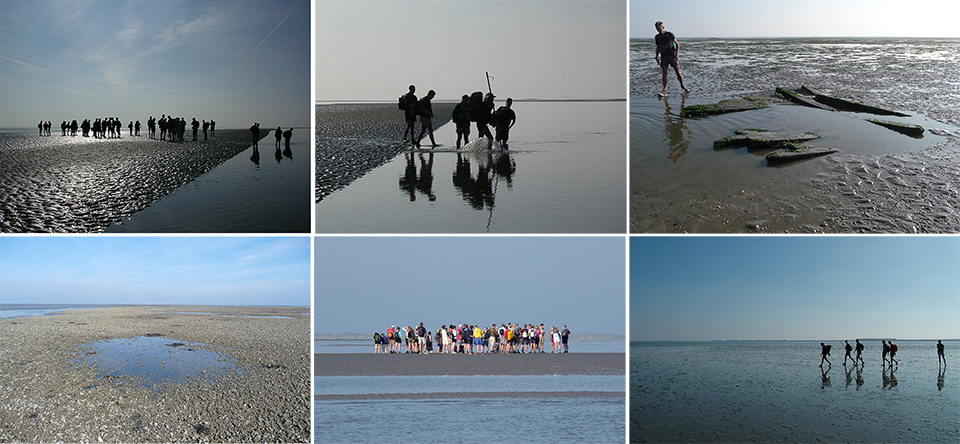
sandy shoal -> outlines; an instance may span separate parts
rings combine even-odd
[[[0,320],[0,394],[0,441],[135,442],[237,441],[250,442],[306,442],[310,440],[310,309],[283,307],[162,307],[128,307],[68,310],[57,316],[41,316]],[[135,337],[154,334],[185,342],[200,343],[234,361],[241,371],[154,389],[140,386],[135,379],[125,378],[104,382],[93,368],[74,359],[84,355],[82,344],[100,340]],[[254,318],[241,315],[286,316],[281,318]],[[213,314],[184,314],[176,311],[204,312]]]
[[[314,376],[384,376],[451,375],[625,375],[626,362],[624,353],[510,354],[492,354],[474,355],[452,354],[347,354],[326,353],[314,355]]]

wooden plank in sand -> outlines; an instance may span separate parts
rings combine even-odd
[[[918,125],[914,125],[890,121],[878,119],[866,119],[867,121],[887,128],[900,133],[916,138],[923,138],[924,128]]]
[[[731,99],[723,100],[715,104],[695,105],[684,107],[681,112],[681,117],[693,117],[744,111],[766,108],[767,104],[760,100],[749,98],[744,98],[740,99]]]
[[[887,115],[905,117],[909,117],[909,115],[845,99],[830,96],[806,86],[800,88],[814,95],[814,99],[818,102],[832,107],[838,110],[858,112],[880,115]]]
[[[717,140],[713,142],[714,150],[746,145],[751,148],[776,148],[784,145],[802,142],[816,139],[821,136],[811,133],[784,133],[759,129],[742,129],[734,131],[736,135]]]
[[[781,165],[790,162],[812,158],[834,153],[839,151],[838,149],[823,147],[810,147],[801,145],[797,145],[796,147],[789,149],[773,152],[766,155],[768,166]]]

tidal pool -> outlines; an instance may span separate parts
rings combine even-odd
[[[90,365],[102,374],[98,377],[104,380],[115,379],[119,381],[129,377],[135,378],[139,385],[150,388],[167,382],[180,383],[201,380],[205,378],[235,374],[239,369],[233,359],[211,350],[203,344],[183,342],[178,340],[160,336],[149,335],[136,337],[97,341],[81,345],[81,356],[76,363]]]

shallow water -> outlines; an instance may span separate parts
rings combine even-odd
[[[371,340],[357,341],[325,340],[314,340],[314,353],[374,353],[374,348],[371,334]],[[625,341],[571,341],[569,344],[569,353],[625,353]],[[544,351],[550,353],[550,346],[547,342],[544,346]]]
[[[314,395],[341,395],[403,393],[488,392],[528,392],[623,391],[625,386],[624,375],[472,375],[468,376],[450,375],[424,375],[420,376],[332,376],[314,377]]]
[[[139,384],[145,387],[152,387],[164,382],[180,383],[214,377],[238,369],[233,360],[207,348],[203,344],[187,343],[165,337],[140,336],[132,338],[125,338],[98,341],[80,345],[85,363],[99,370],[105,382],[117,377],[131,377],[138,378]]]
[[[72,309],[98,308],[108,306],[109,305],[83,304],[0,304],[0,319],[6,319],[35,316],[58,315],[60,311]]]
[[[310,232],[311,184],[311,137],[309,128],[295,128],[289,150],[281,143],[281,150],[275,150],[275,139],[272,134],[261,140],[257,151],[259,158],[255,157],[253,146],[140,211],[109,227],[105,232],[255,232],[260,233],[283,232]]]
[[[751,442],[957,442],[960,437],[960,427],[957,422],[960,409],[960,373],[957,366],[938,368],[935,341],[898,341],[897,365],[893,371],[880,367],[880,342],[864,340],[864,367],[842,366],[844,352],[840,343],[835,343],[830,358],[834,365],[820,368],[819,342],[802,341],[725,343],[630,343],[630,437],[633,442],[695,442],[700,441]],[[960,341],[945,341],[947,359],[955,363]]]
[[[680,94],[675,77],[670,76],[670,96],[660,101],[653,92],[660,90],[660,71],[649,56],[647,42],[631,42],[630,167],[630,231],[637,232],[954,232],[960,230],[960,113],[954,104],[960,103],[960,84],[949,81],[960,68],[960,40],[831,39],[815,40],[787,39],[720,40],[708,39],[681,42],[681,70],[692,93]],[[772,91],[779,86],[797,88],[803,84],[840,96],[907,112],[911,118],[881,118],[922,125],[927,131],[922,139],[914,139],[864,121],[873,115],[811,109],[771,99],[771,108],[703,118],[679,118],[681,107]],[[767,168],[763,151],[740,149],[714,150],[711,141],[731,135],[740,128],[762,128],[781,131],[810,131],[823,136],[807,145],[840,148],[838,153],[777,168]],[[918,58],[926,62],[910,67]]]
[[[344,188],[326,197],[316,205],[317,231],[325,233],[462,233],[569,232],[600,233],[623,232],[625,218],[624,197],[625,171],[624,165],[625,127],[623,102],[567,102],[545,103],[518,102],[513,105],[518,117],[510,136],[509,152],[456,152],[455,126],[449,123],[435,130],[436,141],[444,145],[432,151],[405,152]],[[470,137],[476,137],[475,126]]]

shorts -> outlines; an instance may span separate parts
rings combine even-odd
[[[506,142],[509,138],[509,132],[510,128],[506,126],[502,127],[497,126],[495,134],[495,140]]]
[[[671,66],[675,67],[673,68],[678,68],[678,62],[676,58],[672,57],[662,57],[660,61],[660,65],[663,70],[667,69]]]
[[[562,344],[567,344],[568,342],[568,337],[564,336],[561,336],[561,340]]]
[[[405,113],[405,118],[407,123],[412,123],[416,122],[417,118],[418,117],[414,114],[409,113]]]
[[[470,133],[470,125],[468,121],[466,124],[457,124],[456,129],[457,134],[469,135]]]
[[[428,128],[432,129],[432,117],[428,116],[424,116],[420,115],[419,118],[421,125]]]
[[[476,345],[482,345],[482,338],[478,338],[476,337],[474,338],[473,339],[473,344]]]

